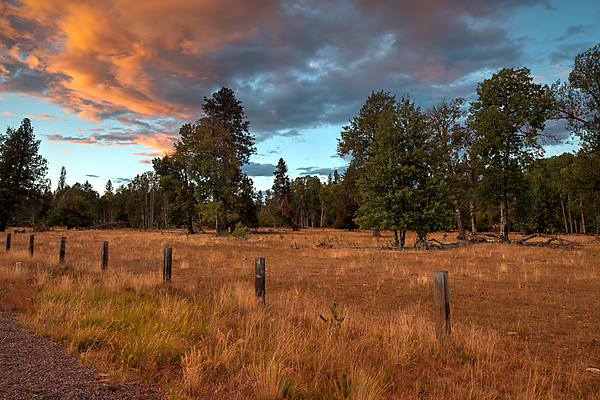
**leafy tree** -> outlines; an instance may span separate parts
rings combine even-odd
[[[535,84],[527,67],[517,69],[504,69],[478,85],[477,89],[478,99],[471,104],[471,109],[473,125],[479,135],[479,139],[475,146],[475,150],[481,160],[483,180],[481,188],[487,191],[486,195],[500,203],[500,237],[502,241],[508,241],[508,203],[511,196],[517,196],[523,187],[523,171],[542,150],[538,141],[539,137],[538,130],[543,130],[552,108],[553,101],[547,90],[539,84]]]
[[[380,130],[380,116],[391,111],[395,106],[396,97],[387,92],[382,91],[376,92],[372,91],[371,95],[367,98],[358,115],[351,119],[349,125],[344,126],[338,140],[337,151],[340,157],[350,157],[350,163],[340,184],[336,186],[336,195],[335,218],[334,227],[339,228],[346,228],[351,229],[355,228],[354,218],[361,202],[358,187],[358,178],[362,173],[363,167],[372,155],[372,144],[377,134]]]
[[[69,229],[76,227],[86,227],[92,225],[96,220],[97,216],[98,194],[93,188],[87,180],[84,184],[76,183],[72,187],[66,186],[61,192],[55,196],[54,206],[48,217],[48,224],[55,225],[65,226]]]
[[[389,110],[379,116],[379,128],[370,148],[371,157],[364,163],[363,173],[358,181],[362,202],[357,220],[362,228],[394,231],[394,245],[403,247],[406,229],[416,231],[421,241],[425,244],[427,233],[440,228],[448,207],[444,200],[445,194],[441,182],[437,182],[432,166],[426,115],[407,96],[403,96],[394,109]]]
[[[5,231],[12,213],[22,203],[33,200],[41,195],[47,185],[45,177],[47,172],[47,162],[42,156],[38,154],[40,141],[35,139],[33,127],[29,119],[25,118],[18,129],[8,127],[5,134],[0,135],[0,231]]]
[[[195,186],[188,173],[187,160],[186,155],[176,152],[170,155],[166,155],[162,158],[155,158],[153,161],[154,170],[159,177],[160,190],[166,197],[168,205],[166,208],[167,219],[173,224],[178,225],[182,222],[186,225],[188,233],[193,235],[194,231],[192,218],[197,202],[195,196]]]
[[[581,139],[581,143],[583,151],[600,151],[600,146],[600,43],[575,57],[573,69],[569,75],[569,82],[564,84],[557,83],[552,87],[555,100],[554,109],[556,118],[562,118],[567,119],[569,123],[568,128]]]
[[[395,107],[395,97],[388,92],[381,91],[376,93],[373,91],[367,99],[356,117],[350,120],[350,125],[344,126],[338,141],[337,152],[342,157],[348,156],[351,158],[350,165],[354,168],[360,170],[371,155],[371,145],[379,131],[380,117],[382,113],[388,112]]]
[[[471,170],[473,164],[470,157],[470,131],[463,124],[466,114],[463,108],[465,101],[461,97],[449,103],[444,100],[427,111],[428,123],[431,135],[430,142],[431,161],[437,164],[432,166],[439,175],[437,179],[443,179],[448,186],[456,217],[458,232],[458,237],[462,239],[466,238],[463,210],[467,209],[467,201],[474,205],[474,195],[471,183]]]

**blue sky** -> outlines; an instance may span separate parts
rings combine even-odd
[[[336,156],[336,141],[343,126],[355,116],[371,91],[385,90],[399,97],[406,93],[425,109],[440,101],[462,97],[473,101],[477,84],[504,67],[527,67],[540,84],[567,79],[574,56],[600,42],[600,2],[596,0],[422,0],[289,1],[267,0],[139,1],[123,0],[1,0],[0,5],[0,125],[17,127],[25,116],[31,119],[38,139],[42,139],[41,152],[47,160],[54,189],[62,166],[67,167],[67,184],[88,181],[101,193],[109,178],[116,186],[151,168],[151,160],[171,148],[181,124],[199,119],[203,98],[224,86],[233,89],[244,107],[258,149],[246,169],[258,189],[269,189],[277,159],[285,158],[291,178],[309,173],[324,178],[335,169],[343,169],[347,162]],[[547,155],[558,154],[574,146],[556,145],[547,147]],[[569,135],[560,126],[550,127],[563,140]]]

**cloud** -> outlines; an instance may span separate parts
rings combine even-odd
[[[6,111],[8,112],[3,112],[2,115],[9,116],[15,116],[16,114]]]
[[[243,104],[258,142],[277,135],[295,137],[304,130],[334,124],[343,124],[357,112],[371,90],[388,90],[395,94],[410,93],[426,107],[442,99],[473,92],[472,76],[477,72],[521,63],[526,57],[523,39],[515,38],[499,23],[519,9],[548,4],[545,0],[496,0],[481,2],[466,0],[358,0],[354,1],[214,0],[197,1],[181,0],[62,0],[52,1],[23,0],[3,3],[0,19],[0,92],[27,94],[52,101],[82,119],[98,122],[116,120],[134,130],[123,140],[90,136],[71,140],[88,144],[126,143],[137,142],[161,151],[171,148],[178,126],[199,116],[203,98],[223,86],[232,87]]]
[[[275,164],[266,163],[262,164],[262,163],[251,162],[243,166],[242,171],[248,175],[252,177],[273,177],[273,173],[276,168]]]
[[[296,169],[301,172],[301,176],[310,175],[315,175],[325,177],[330,174],[334,175],[333,174],[336,169],[339,174],[343,174],[347,168],[347,164],[346,166],[341,166],[336,168],[332,168],[308,167],[300,167]]]

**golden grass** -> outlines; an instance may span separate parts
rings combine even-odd
[[[24,313],[23,321],[44,335],[69,342],[83,358],[110,372],[116,380],[139,376],[164,383],[173,399],[201,398],[209,393],[219,398],[296,399],[384,399],[395,398],[534,399],[545,398],[568,399],[592,398],[600,394],[600,376],[586,369],[600,366],[600,350],[598,330],[599,246],[596,240],[583,236],[570,236],[584,245],[570,249],[481,244],[444,251],[395,251],[372,249],[330,249],[319,244],[373,246],[390,244],[391,233],[375,239],[370,232],[348,232],[316,229],[297,232],[281,230],[250,235],[245,239],[126,230],[112,231],[64,231],[37,233],[34,257],[27,253],[28,234],[13,234],[13,250],[0,253],[0,300]],[[452,323],[452,341],[440,345],[434,331],[432,272],[438,270],[449,270]],[[266,257],[266,305],[254,299],[254,257]],[[163,248],[173,247],[173,274],[171,288],[162,287]],[[109,271],[100,272],[100,249],[102,241],[109,240]],[[66,263],[58,264],[59,237],[67,236]],[[331,307],[334,302],[343,320],[335,320]],[[440,232],[435,239],[448,242],[453,239]],[[15,264],[22,261],[23,272],[17,273]]]

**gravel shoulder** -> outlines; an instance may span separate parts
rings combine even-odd
[[[23,327],[19,324],[16,314],[3,310],[0,304],[0,399],[143,399],[150,400],[167,399],[166,395],[159,385],[138,382],[119,384],[107,380],[94,368],[81,364],[77,354],[67,355],[68,346],[36,335],[32,330]]]

